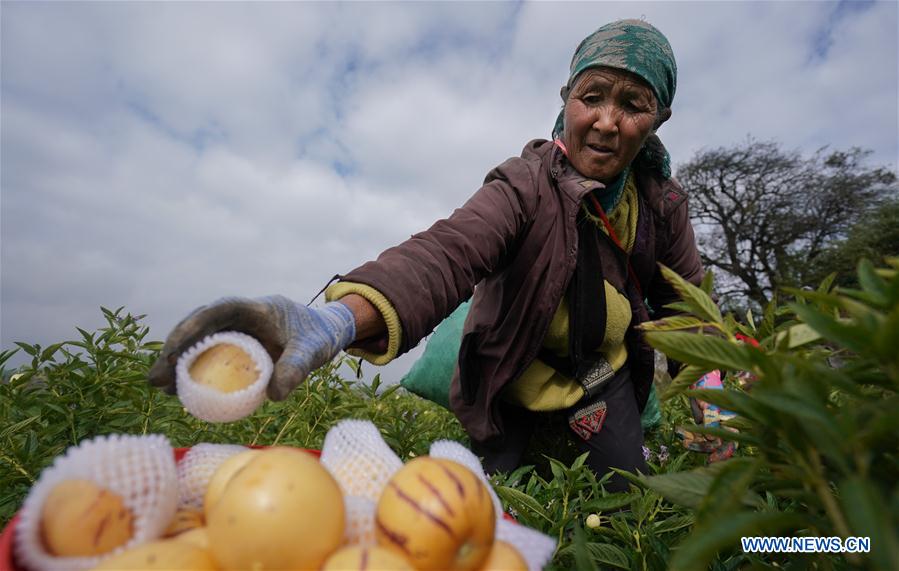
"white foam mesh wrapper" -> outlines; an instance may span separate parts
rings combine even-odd
[[[221,332],[206,337],[181,355],[176,366],[176,386],[178,395],[182,403],[189,413],[198,418],[210,422],[232,422],[250,415],[264,402],[266,389],[273,370],[273,365],[270,355],[258,341],[249,335],[237,332]],[[255,382],[240,390],[226,393],[196,382],[190,377],[189,369],[198,356],[211,347],[223,343],[237,345],[247,352],[256,364],[259,375]]]
[[[187,508],[202,509],[205,493],[212,476],[221,464],[230,457],[248,449],[246,446],[202,443],[191,447],[177,464],[178,489],[179,493],[179,508]]]
[[[403,465],[402,461],[384,441],[375,425],[369,421],[353,420],[344,420],[332,427],[325,437],[320,460],[322,464],[337,480],[345,495],[365,498],[376,503],[388,481]]]
[[[369,545],[374,544],[374,516],[378,498],[392,475],[402,467],[402,462],[384,441],[375,425],[368,421],[346,420],[337,424],[327,433],[322,450],[321,462],[337,480],[346,495],[347,523],[347,543]],[[437,441],[429,448],[431,456],[455,461],[467,467],[484,481],[491,495],[497,516],[496,537],[514,545],[526,560],[530,571],[539,571],[551,558],[555,548],[555,541],[550,537],[521,525],[504,519],[501,503],[492,488],[477,457],[461,444],[450,441]]]
[[[160,537],[175,514],[178,501],[177,477],[173,451],[168,439],[161,435],[110,435],[88,440],[68,449],[65,454],[57,457],[52,465],[43,471],[24,502],[14,541],[17,560],[33,571],[81,571],[95,567],[104,557]],[[59,483],[71,479],[88,480],[120,496],[132,515],[133,534],[131,541],[103,556],[91,557],[55,557],[45,551],[40,536],[40,519],[42,507],[47,496]]]
[[[375,526],[374,522],[377,503],[366,498],[345,495],[344,498],[347,515],[345,533],[345,540],[348,545],[372,546],[376,545],[374,532]]]
[[[520,524],[504,519],[500,519],[497,526],[495,539],[505,541],[515,547],[521,554],[527,563],[529,571],[540,571],[544,565],[549,563],[555,550],[556,541],[544,534]]]

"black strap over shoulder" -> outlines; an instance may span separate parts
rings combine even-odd
[[[567,291],[569,318],[569,347],[568,358],[559,357],[547,350],[541,350],[539,358],[562,374],[571,378],[580,378],[595,365],[587,356],[599,348],[604,340],[606,327],[606,302],[603,270],[600,262],[599,239],[595,224],[587,218],[583,212],[579,212],[577,219],[578,242],[577,263]]]
[[[579,378],[591,367],[585,360],[585,356],[599,348],[604,340],[607,323],[604,275],[600,258],[599,233],[594,223],[581,210],[577,218],[578,240],[577,261],[573,278],[568,291],[569,311],[569,362],[575,378]]]

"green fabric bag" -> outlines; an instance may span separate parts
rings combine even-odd
[[[660,404],[654,383],[652,383],[646,405],[641,416],[641,425],[644,432],[657,428],[661,423],[661,415]]]
[[[460,348],[464,323],[470,307],[470,301],[465,301],[437,327],[428,341],[423,355],[415,362],[410,370],[400,381],[401,386],[417,395],[449,409],[449,391]],[[646,406],[641,417],[641,424],[644,430],[653,429],[661,423],[661,415],[658,397],[654,385],[650,392]]]
[[[410,370],[400,381],[401,386],[413,393],[449,409],[449,391],[460,348],[464,323],[470,306],[470,301],[465,301],[437,327],[428,341],[423,355],[415,362]]]

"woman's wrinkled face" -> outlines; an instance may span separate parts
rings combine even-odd
[[[570,162],[582,175],[607,183],[615,179],[635,157],[646,139],[653,131],[657,117],[657,102],[651,89],[636,76],[628,72],[612,68],[592,68],[583,72],[570,90],[564,113],[565,126],[562,140],[567,149]]]

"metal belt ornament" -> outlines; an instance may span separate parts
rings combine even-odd
[[[607,409],[606,402],[602,400],[591,403],[593,399],[600,391],[615,375],[615,371],[606,359],[598,359],[587,372],[578,379],[585,392],[582,402],[587,402],[588,404],[575,410],[568,418],[570,428],[584,440],[589,440],[592,435],[600,431],[606,417]]]

